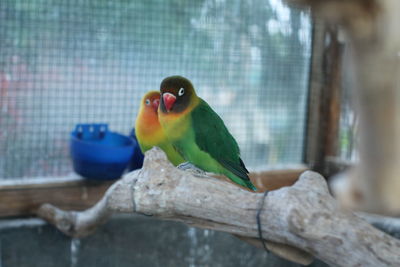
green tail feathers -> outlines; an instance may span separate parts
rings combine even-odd
[[[224,174],[231,180],[235,183],[247,188],[254,191],[257,191],[257,189],[252,183],[246,174],[246,177],[247,179],[242,178],[237,176],[237,175],[231,173],[225,172]]]
[[[248,181],[245,181],[246,185],[246,187],[254,191],[257,191],[257,189],[252,183],[249,179]]]
[[[238,184],[242,185],[242,186],[247,188],[253,191],[257,191],[257,189],[252,183],[250,180],[244,180],[242,179],[238,180],[238,178],[234,179],[233,180],[230,176],[229,178],[233,181]]]

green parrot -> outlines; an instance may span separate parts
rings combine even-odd
[[[234,182],[240,185],[255,191],[257,190],[250,180],[248,175],[248,171],[240,157],[240,151],[237,143],[226,127],[223,121],[204,100],[197,96],[192,83],[186,78],[179,76],[172,76],[164,79],[160,86],[161,96],[158,114],[159,120],[165,134],[175,149],[188,162],[205,171],[224,175]]]

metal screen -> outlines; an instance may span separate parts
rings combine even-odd
[[[338,157],[345,161],[356,162],[359,160],[359,156],[357,147],[358,145],[359,139],[357,131],[358,125],[358,116],[354,108],[354,100],[352,88],[354,88],[354,71],[352,68],[351,58],[350,54],[351,54],[349,47],[345,46],[344,49],[344,61],[342,65],[342,72],[343,78],[341,96],[341,108],[339,130],[339,136]]]
[[[164,77],[177,74],[185,76],[192,80],[198,92],[220,115],[239,143],[244,160],[250,170],[278,164],[300,163],[302,159],[311,39],[311,28],[308,14],[285,6],[278,0],[249,1],[239,0],[160,1],[150,0],[137,1],[19,0],[1,0],[0,8],[0,178],[41,177],[45,176],[60,177],[72,172],[68,148],[69,133],[76,123],[95,122],[108,122],[112,130],[127,134],[134,124],[140,98],[148,90],[159,89],[160,82]]]

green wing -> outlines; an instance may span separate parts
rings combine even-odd
[[[231,134],[230,134],[223,121],[211,108],[204,100],[200,99],[200,103],[192,112],[192,118],[196,144],[201,150],[207,153],[226,169],[235,175],[246,181],[249,180],[248,171],[240,157],[240,152],[238,144]]]

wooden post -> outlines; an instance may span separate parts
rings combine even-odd
[[[312,58],[310,74],[310,86],[306,144],[305,155],[305,162],[311,166],[311,169],[327,176],[331,175],[330,169],[327,160],[330,157],[337,156],[340,113],[340,95],[342,82],[341,77],[342,54],[343,46],[338,39],[338,32],[337,27],[332,27],[317,19],[314,24],[313,33],[313,37]]]

